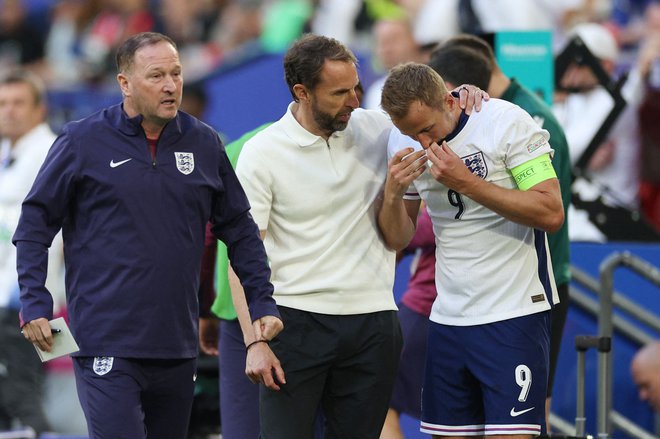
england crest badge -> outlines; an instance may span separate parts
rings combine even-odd
[[[175,159],[177,168],[182,174],[187,175],[193,172],[195,164],[194,163],[194,157],[192,152],[175,152]]]
[[[93,370],[97,375],[101,376],[106,374],[111,371],[113,365],[114,357],[95,357],[93,364]]]
[[[469,170],[474,174],[483,179],[485,179],[488,174],[488,170],[486,162],[482,151],[476,153],[462,157],[462,159]]]

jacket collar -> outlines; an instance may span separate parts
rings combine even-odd
[[[144,131],[141,125],[144,117],[140,114],[131,118],[125,112],[123,108],[123,103],[108,108],[111,123],[118,128],[123,134],[130,136],[135,136],[142,135]],[[165,134],[169,135],[176,134],[182,134],[181,123],[179,112],[177,112],[177,116],[166,124],[161,134],[162,137]]]

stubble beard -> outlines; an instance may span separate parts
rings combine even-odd
[[[316,105],[312,105],[312,112],[313,118],[316,123],[321,130],[330,134],[337,131],[343,131],[347,126],[348,122],[345,122],[338,120],[336,115],[332,115],[328,113],[322,111],[317,108]]]

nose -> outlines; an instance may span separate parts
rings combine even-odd
[[[428,149],[433,141],[434,141],[432,137],[430,135],[426,134],[418,134],[416,139],[423,147],[424,149]]]
[[[360,102],[355,89],[353,89],[350,93],[348,99],[346,103],[346,105],[354,109],[359,107]]]
[[[177,86],[176,82],[172,76],[169,75],[167,76],[163,86],[164,91],[171,93],[175,91]]]

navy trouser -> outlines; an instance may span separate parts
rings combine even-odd
[[[186,439],[193,398],[196,367],[196,359],[134,359],[106,357],[75,357],[74,364],[78,395],[87,421],[90,439]]]
[[[246,363],[246,355],[243,337],[238,320],[221,320],[220,326],[219,359],[220,383],[220,408],[222,432],[223,439],[258,439],[260,430],[259,413],[259,385],[252,384],[245,373]]]

